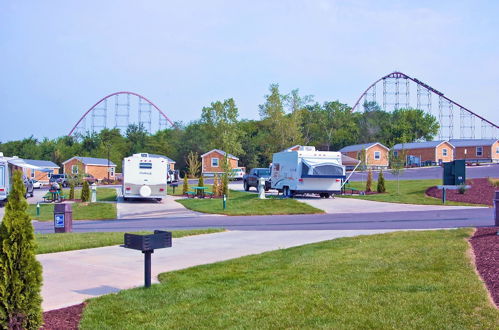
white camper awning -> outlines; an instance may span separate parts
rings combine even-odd
[[[17,158],[13,159],[9,159],[8,162],[9,163],[15,166],[32,169],[43,172],[53,172],[53,169],[50,169],[33,165],[26,163],[23,159]]]

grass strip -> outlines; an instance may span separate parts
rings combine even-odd
[[[97,220],[116,219],[117,215],[116,204],[112,203],[100,203],[73,203],[72,206],[73,216],[73,220]],[[30,204],[28,207],[28,211],[33,219],[41,221],[53,221],[54,204],[40,204],[40,214],[38,217],[36,214],[36,205]]]
[[[310,214],[323,213],[324,211],[301,202],[291,199],[285,199],[275,196],[268,196],[266,200],[259,199],[257,194],[244,192],[234,191],[232,189],[226,203],[226,210],[223,209],[223,202],[221,198],[208,199],[210,198],[201,199],[193,198],[176,200],[187,208],[198,212],[231,215],[268,215],[291,214]]]
[[[116,201],[117,199],[117,195],[116,188],[97,188],[97,201]],[[81,189],[74,189],[75,199],[81,199]],[[69,198],[69,189],[63,189],[63,194],[67,197],[65,198]]]
[[[398,190],[396,180],[385,181],[386,193],[360,196],[356,195],[349,196],[347,195],[341,196],[348,198],[355,198],[374,201],[398,203],[408,204],[431,205],[442,205],[441,199],[430,197],[425,194],[427,188],[441,184],[443,181],[436,179],[430,179],[426,180],[400,180],[399,191]],[[445,205],[458,206],[480,206],[482,205],[450,201],[446,201]],[[365,181],[363,182],[350,182],[348,186],[360,190],[365,190]],[[372,190],[376,191],[377,182],[373,180]]]
[[[75,233],[53,234],[35,234],[35,237],[37,245],[37,254],[51,253],[58,252],[84,249],[123,244],[124,238],[124,232],[89,232],[87,233]],[[173,238],[177,238],[195,235],[215,233],[224,231],[224,229],[210,228],[211,229],[188,230],[178,230],[172,231]],[[148,234],[153,233],[150,231],[142,231],[138,232],[132,232],[136,234]]]
[[[484,286],[475,273],[468,254],[469,246],[467,241],[472,231],[468,229],[401,232],[378,235],[345,238],[250,256],[213,264],[205,265],[159,275],[161,284],[153,285],[150,289],[138,288],[89,300],[80,325],[80,329],[156,329],[179,328],[211,329],[242,328],[267,329],[272,328],[387,329],[494,329],[499,323],[499,313],[488,300]]]

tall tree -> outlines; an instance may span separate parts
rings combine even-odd
[[[201,122],[205,124],[205,128],[209,137],[209,149],[217,148],[232,154],[238,154],[243,151],[239,140],[240,134],[238,126],[237,127],[239,113],[233,98],[224,100],[223,102],[218,101],[211,103],[210,107],[205,107],[202,109]]]
[[[33,227],[27,209],[28,205],[24,196],[25,188],[20,171],[15,171],[13,178],[13,183],[3,219],[0,228],[0,326],[4,329],[39,329],[42,324],[42,314],[41,301],[42,267],[35,257],[35,250],[36,246]]]
[[[127,128],[125,134],[129,144],[129,154],[140,153],[138,152],[143,152],[146,145],[147,138],[148,134],[145,128],[142,124],[136,125],[138,124],[130,124]]]

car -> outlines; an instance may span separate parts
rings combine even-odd
[[[265,181],[265,191],[269,190],[271,186],[271,172],[269,168],[254,168],[250,170],[249,174],[243,176],[243,186],[245,191],[247,191],[252,187],[254,187],[258,190],[259,179],[264,177]]]
[[[49,180],[50,185],[51,184],[55,182],[56,182],[63,187],[67,187],[69,186],[69,182],[68,178],[66,174],[52,174]]]
[[[242,180],[245,174],[245,172],[243,168],[235,168],[231,170],[230,179],[233,180]]]
[[[40,189],[42,186],[43,185],[42,182],[38,181],[39,180],[32,179],[31,182],[33,186],[34,189]]]
[[[28,179],[24,174],[23,176],[23,182],[26,188],[25,196],[28,197],[33,197],[34,195],[34,189],[33,185],[32,180]]]

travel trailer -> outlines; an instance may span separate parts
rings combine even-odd
[[[8,195],[8,194],[10,187],[10,182],[9,167],[7,158],[3,157],[3,154],[0,154],[0,205],[2,205],[6,202]]]
[[[291,197],[295,194],[318,194],[322,197],[327,198],[336,193],[340,193],[343,184],[346,178],[345,173],[345,166],[342,165],[342,157],[340,152],[318,151],[312,146],[300,146],[298,150],[287,150],[273,154],[273,158],[271,172],[271,188],[276,189],[281,192],[286,196]]]
[[[123,170],[123,182],[122,189],[124,201],[130,198],[151,199],[155,199],[159,201],[167,195],[167,184],[168,162],[165,158],[157,155],[150,155],[147,153],[138,153],[124,159],[122,168]]]

